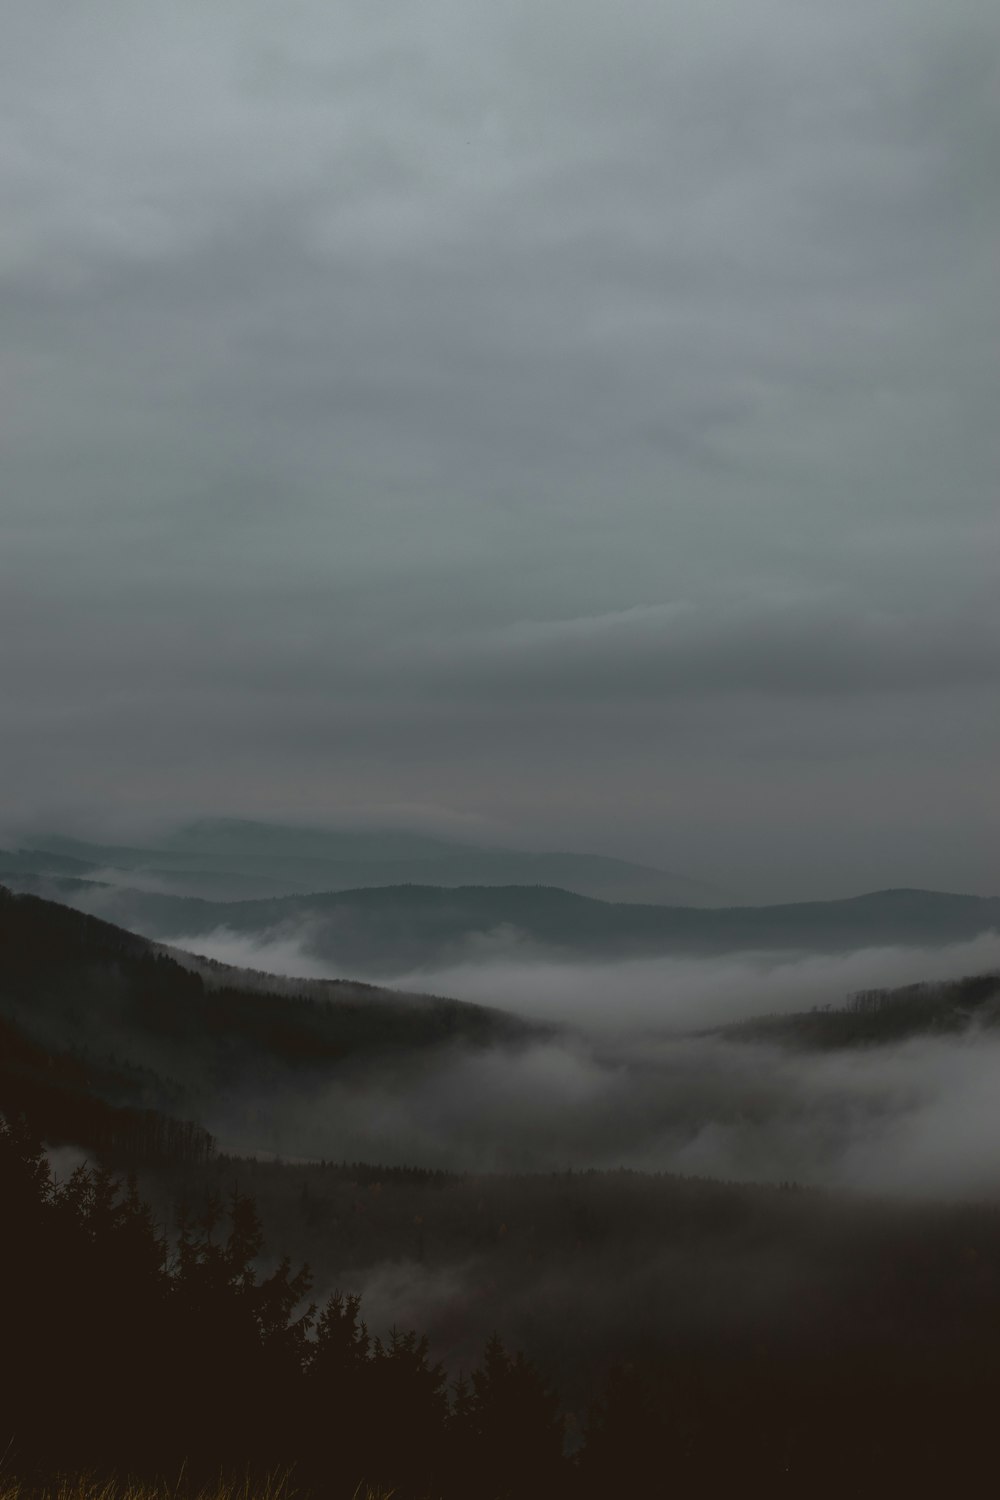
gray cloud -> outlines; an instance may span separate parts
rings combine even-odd
[[[855,991],[951,978],[960,973],[988,971],[1000,966],[1000,934],[986,932],[970,942],[935,948],[869,948],[838,955],[793,953],[738,953],[716,958],[678,958],[585,963],[533,958],[513,941],[437,971],[419,973],[420,987],[470,1001],[498,1005],[546,1022],[583,1025],[598,1034],[621,1031],[674,1031],[717,1026],[763,1014],[794,1012],[840,1004]],[[250,962],[233,945],[231,959],[217,937],[209,955],[231,962]],[[418,975],[383,976],[400,988],[416,989]],[[275,960],[292,957],[287,949],[273,953]],[[193,938],[178,946],[199,946]],[[300,954],[292,961],[308,963]]]
[[[569,5],[296,6],[178,4],[165,14],[17,0],[0,62],[5,158],[0,174],[5,486],[0,601],[8,814],[54,806],[333,812],[356,803],[435,803],[559,845],[584,844],[713,875],[761,896],[892,882],[996,887],[995,766],[1000,752],[995,277],[1000,26],[986,3],[794,4]]]

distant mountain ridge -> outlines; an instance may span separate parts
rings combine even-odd
[[[381,976],[518,951],[521,955],[584,959],[612,959],[775,950],[834,953],[879,946],[935,947],[965,941],[1000,928],[1000,899],[906,889],[876,892],[842,900],[759,907],[706,908],[607,903],[556,888],[535,886],[445,888],[414,885],[226,902],[98,885],[63,876],[47,882],[50,894],[156,939],[183,939],[187,945],[222,929],[260,943],[291,939],[334,972]]]
[[[713,903],[723,898],[713,887],[666,871],[605,856],[564,852],[533,852],[487,847],[396,829],[356,829],[330,830],[230,819],[205,819],[185,825],[141,846],[93,842],[58,834],[40,835],[7,852],[0,851],[0,876],[22,874],[142,874],[139,884],[154,882],[178,895],[195,895],[211,899],[233,899],[411,884],[453,887],[468,885],[554,885],[601,899],[697,905]]]

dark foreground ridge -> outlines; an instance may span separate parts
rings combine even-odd
[[[200,1102],[225,1086],[264,1087],[277,1073],[304,1078],[332,1067],[447,1045],[482,1046],[535,1034],[529,1025],[501,1011],[431,996],[405,994],[347,982],[288,982],[171,954],[144,938],[64,906],[0,887],[0,1107],[28,1117],[54,1142],[70,1141],[101,1150],[121,1149],[130,1160],[179,1149],[180,1137],[158,1115],[196,1112]],[[205,1135],[191,1135],[191,1150],[201,1154],[210,1149]]]
[[[263,1269],[260,1225],[252,1201],[238,1189],[178,1211],[165,1232],[134,1188],[84,1166],[57,1184],[40,1147],[21,1126],[0,1121],[0,1320],[5,1334],[0,1384],[0,1435],[7,1472],[36,1483],[65,1472],[156,1478],[183,1470],[193,1481],[289,1471],[304,1491],[349,1499],[361,1479],[392,1487],[399,1500],[571,1500],[633,1493],[843,1495],[956,1493],[992,1473],[997,1329],[1000,1324],[1000,1214],[957,1210],[913,1224],[872,1221],[862,1259],[869,1273],[791,1325],[757,1330],[710,1323],[658,1344],[654,1333],[609,1370],[594,1398],[568,1414],[536,1366],[492,1335],[475,1363],[449,1379],[423,1336],[406,1328],[372,1339],[358,1297],[336,1290],[313,1305],[310,1273],[284,1259]],[[596,1280],[582,1320],[601,1322],[606,1292]],[[716,1216],[728,1217],[727,1190],[715,1184]]]

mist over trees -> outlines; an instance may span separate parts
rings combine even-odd
[[[408,996],[350,984],[261,986],[259,975],[241,989],[239,972],[181,963],[140,936],[64,906],[0,888],[0,977],[3,983],[2,1012],[39,1045],[91,1054],[97,1046],[128,1060],[118,1066],[120,1091],[176,1106],[178,1094],[192,1096],[256,1074],[263,1085],[275,1069],[308,1072],[351,1059],[397,1051],[408,1054],[454,1041],[474,1046],[532,1035],[531,1025],[498,1011],[429,996]],[[168,1083],[155,1079],[157,1069],[167,1074]]]
[[[404,1160],[249,1160],[219,1151],[200,1110],[235,1088],[248,1111],[287,1110],[288,1139],[305,1140],[308,1114],[340,1097],[347,1125],[373,1109],[403,1120],[462,1120],[473,1161],[497,1132],[527,1141],[559,1118],[592,1117],[581,1150],[618,1131],[629,1108],[647,1130],[686,1130],[683,1089],[707,1140],[727,1119],[745,1147],[781,1099],[761,1073],[761,1059],[779,1059],[796,1089],[782,1103],[782,1126],[817,1151],[844,1105],[834,1092],[828,1122],[811,1088],[829,1057],[850,1081],[934,1046],[986,1047],[997,1004],[997,975],[859,993],[840,1007],[758,1018],[643,1054],[624,1036],[590,1076],[580,1041],[488,1009],[352,983],[280,981],[177,955],[92,917],[24,894],[0,896],[0,1110],[2,1126],[0,1320],[9,1331],[3,1410],[17,1473],[42,1477],[53,1465],[109,1473],[293,1471],[306,1489],[392,1483],[403,1500],[561,1496],[592,1499],[650,1476],[692,1492],[752,1484],[791,1495],[972,1477],[984,1463],[1000,1301],[1000,1219],[994,1206],[876,1203],[799,1189],[639,1171],[435,1170],[425,1127]],[[445,1082],[465,1077],[466,1093],[440,1098]],[[602,1106],[586,1091],[619,1079]]]
[[[704,1306],[668,1330],[653,1303],[644,1322],[623,1323],[605,1282],[554,1251],[566,1277],[580,1276],[577,1341],[603,1326],[605,1353],[577,1386],[570,1411],[533,1362],[490,1334],[476,1362],[449,1377],[426,1336],[407,1328],[371,1335],[362,1298],[336,1290],[312,1304],[313,1276],[285,1259],[259,1270],[263,1243],[254,1202],[238,1188],[180,1204],[169,1228],[156,1219],[135,1188],[85,1164],[57,1183],[37,1142],[17,1121],[0,1123],[0,1315],[5,1335],[0,1420],[9,1464],[28,1478],[69,1470],[155,1476],[185,1467],[193,1482],[221,1473],[262,1475],[292,1466],[297,1483],[347,1498],[359,1479],[393,1484],[401,1497],[595,1497],[654,1476],[662,1487],[764,1486],[779,1494],[880,1493],[886,1487],[970,1482],[992,1462],[992,1404],[1000,1298],[1000,1221],[995,1210],[925,1217],[921,1229],[860,1210],[847,1225],[828,1207],[785,1199],[806,1231],[833,1236],[830,1255],[854,1254],[857,1268],[834,1296],[805,1297],[791,1322],[755,1311],[743,1320]],[[683,1227],[704,1220],[732,1258],[753,1252],[746,1209],[726,1188],[677,1184],[687,1204],[669,1239],[694,1259],[702,1252]],[[576,1219],[575,1235],[591,1236],[598,1221]]]
[[[266,1276],[254,1268],[263,1243],[253,1202],[236,1190],[191,1212],[181,1205],[172,1233],[161,1230],[131,1184],[122,1186],[106,1170],[80,1165],[63,1184],[54,1181],[42,1149],[22,1125],[0,1119],[0,1208],[7,1228],[0,1242],[0,1323],[5,1331],[0,1424],[6,1461],[22,1475],[78,1471],[156,1476],[187,1468],[196,1482],[222,1471],[258,1475],[293,1468],[299,1482],[323,1483],[347,1497],[360,1479],[393,1483],[401,1494],[501,1494],[516,1481],[520,1494],[550,1494],[566,1469],[557,1404],[530,1363],[491,1337],[480,1364],[449,1394],[442,1366],[432,1362],[426,1337],[395,1328],[385,1340],[368,1336],[356,1297],[333,1293],[320,1308],[305,1302],[312,1276],[284,1259]]]

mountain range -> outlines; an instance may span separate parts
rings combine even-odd
[[[181,894],[224,900],[412,884],[452,887],[468,885],[550,885],[607,900],[709,905],[725,898],[713,886],[660,869],[599,855],[564,852],[534,852],[479,846],[400,829],[350,828],[328,830],[226,818],[192,821],[139,845],[94,842],[57,833],[38,834],[0,853],[0,879],[25,875],[57,874],[106,879]]]
[[[203,1125],[185,1124],[187,1118],[234,1127],[244,1141],[267,1140],[269,1110],[297,1098],[306,1112],[332,1083],[349,1099],[359,1089],[407,1091],[462,1049],[519,1049],[558,1038],[559,1032],[504,1011],[420,993],[389,990],[355,981],[297,980],[236,968],[174,950],[70,907],[0,887],[0,1113],[23,1114],[50,1143],[69,1142],[112,1155],[201,1159],[212,1147]],[[922,1033],[931,1035],[1000,1023],[1000,975],[992,973],[947,982],[860,993],[839,1007],[746,1020],[717,1032],[732,1041],[761,1042],[808,1050],[880,1045]],[[890,893],[810,913],[814,935],[838,919],[869,920],[895,906],[897,918],[937,912],[939,934],[946,916],[953,934],[968,917],[967,898],[927,898],[925,893]],[[572,900],[564,893],[541,892],[556,909]],[[364,900],[378,905],[383,893],[365,892]]]
[[[150,937],[191,947],[222,931],[256,945],[293,942],[301,953],[333,973],[382,976],[511,954],[556,958],[610,959],[764,951],[835,953],[884,946],[936,947],[969,940],[1000,928],[1000,898],[906,889],[874,892],[843,900],[754,907],[705,908],[605,902],[556,888],[533,886],[447,888],[413,885],[236,901],[215,901],[83,880],[78,877],[22,875],[16,883]]]

